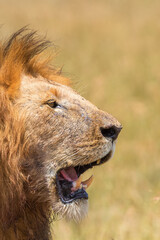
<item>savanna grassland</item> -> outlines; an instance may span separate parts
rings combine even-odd
[[[22,1],[0,0],[0,9],[1,37],[3,39],[12,32],[29,23],[31,28],[36,29],[59,46],[61,50],[54,64],[63,67],[64,74],[72,79],[78,92],[101,108],[116,116],[123,125],[123,130],[119,137],[114,158],[107,164],[92,170],[88,174],[94,173],[94,182],[88,191],[90,197],[88,218],[78,224],[62,220],[52,224],[54,229],[53,237],[58,240],[160,240],[160,234],[160,126],[160,8],[160,1],[156,0],[96,0],[81,1],[73,0],[48,0]]]

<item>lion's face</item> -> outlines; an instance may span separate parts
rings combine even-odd
[[[39,176],[41,179],[41,189],[46,187],[47,196],[55,213],[61,214],[69,218],[79,219],[85,215],[87,211],[88,194],[85,189],[92,183],[92,177],[86,181],[82,181],[81,176],[86,170],[94,166],[99,165],[107,161],[113,154],[115,146],[115,141],[121,129],[121,125],[117,120],[107,113],[100,110],[75,92],[69,87],[56,83],[51,82],[43,78],[35,79],[24,76],[21,83],[20,96],[16,103],[19,108],[20,114],[25,115],[26,138],[28,139],[30,147],[32,161],[34,162],[33,169],[40,165],[40,169],[38,174],[44,176]],[[31,179],[35,177],[32,176],[33,168],[32,170],[25,170],[25,172]],[[24,162],[24,167],[28,164]]]

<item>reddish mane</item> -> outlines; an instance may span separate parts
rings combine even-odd
[[[36,77],[39,75],[47,79],[49,79],[62,84],[69,85],[69,80],[61,76],[60,75],[61,71],[54,68],[51,64],[51,57],[46,58],[43,55],[44,50],[51,46],[51,42],[44,39],[46,38],[41,38],[37,35],[35,31],[31,31],[26,28],[22,28],[11,36],[5,43],[0,45],[0,86],[3,86],[8,89],[8,92],[11,97],[14,97],[19,87],[20,82],[22,73],[32,76]]]

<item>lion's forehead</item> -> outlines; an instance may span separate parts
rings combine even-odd
[[[74,92],[71,88],[61,84],[51,81],[40,76],[38,78],[30,77],[24,75],[22,78],[20,90],[23,93],[29,92],[34,95],[39,93],[39,95],[44,94],[49,94],[54,95],[58,97],[64,96],[64,93],[69,92],[71,93]]]
[[[55,97],[63,103],[67,104],[67,102],[74,104],[75,107],[82,109],[82,108],[86,108],[92,110],[98,110],[98,108],[74,91],[71,87],[54,82],[44,78],[40,76],[38,78],[30,77],[24,75],[22,78],[20,90],[21,92],[21,97],[38,100],[48,100]]]

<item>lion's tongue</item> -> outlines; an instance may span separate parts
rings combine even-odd
[[[72,182],[77,180],[78,178],[76,171],[74,168],[75,167],[68,167],[70,168],[62,169],[60,172],[61,174],[65,180],[70,181]]]

